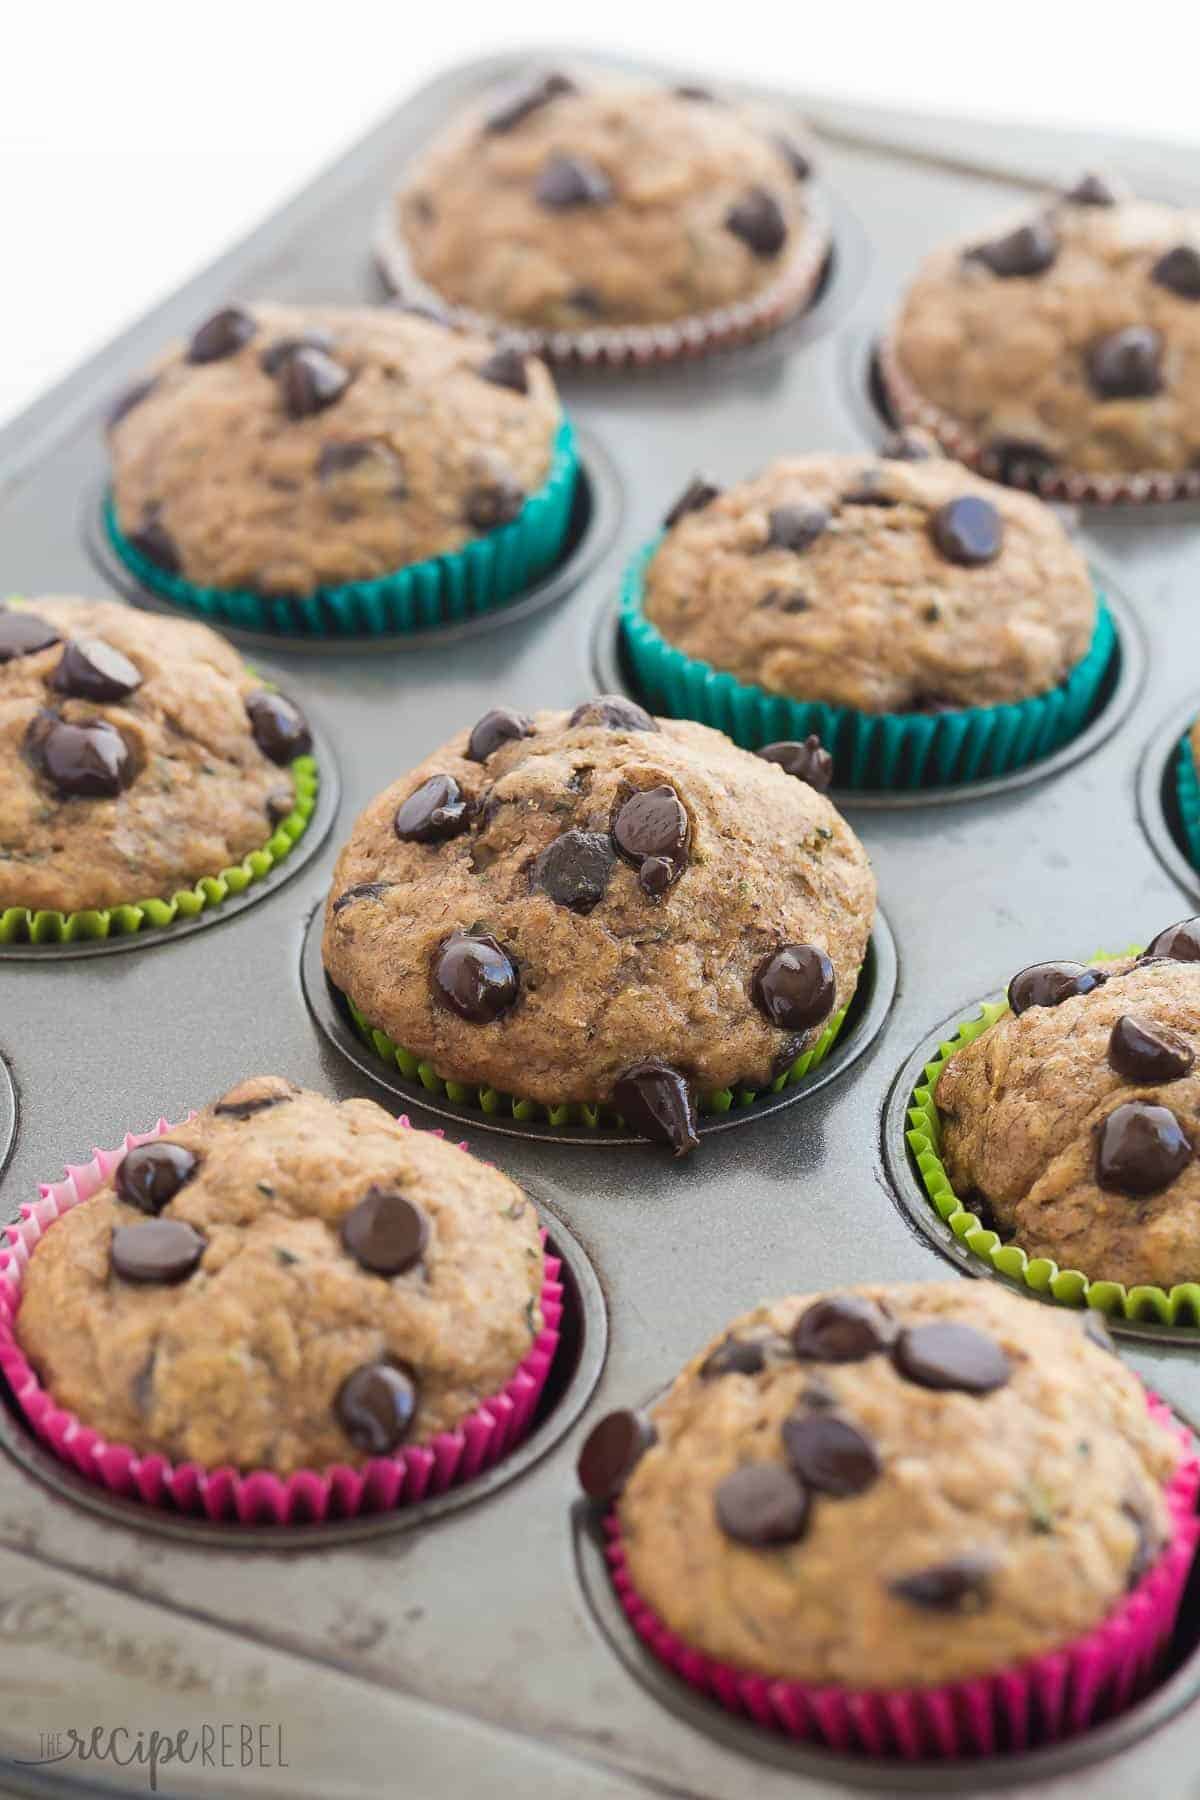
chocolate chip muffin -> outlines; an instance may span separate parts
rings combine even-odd
[[[1035,964],[1015,975],[1008,988],[1009,1011],[947,1061],[934,1095],[942,1123],[941,1158],[956,1193],[1026,1251],[1103,1280],[1164,1287],[1200,1279],[1200,1168],[1192,1148],[1200,1141],[1200,1071],[1195,1067],[1200,1034],[1200,920],[1191,919],[1161,931],[1142,955],[1086,966],[1072,961]]]
[[[389,309],[297,308],[265,303],[220,310],[119,401],[109,423],[116,521],[127,542],[158,568],[202,587],[289,596],[377,577],[448,552],[511,521],[548,478],[561,412],[552,379],[537,360],[424,316]]]
[[[639,1595],[689,1647],[737,1668],[782,1680],[871,1690],[922,1687],[991,1674],[1078,1639],[1105,1618],[1155,1561],[1172,1531],[1164,1489],[1180,1460],[1177,1442],[1151,1415],[1140,1382],[1113,1355],[1103,1325],[1035,1306],[989,1284],[956,1282],[894,1287],[869,1286],[760,1304],[688,1364],[645,1425],[619,1413],[597,1426],[580,1459],[580,1480],[594,1500],[615,1501],[628,1572]]]
[[[51,597],[0,609],[0,906],[73,912],[164,896],[222,870],[263,845],[297,802],[290,763],[311,748],[310,732],[298,707],[250,673],[230,646],[206,626],[163,618],[115,602]]]
[[[884,379],[901,411],[943,430],[960,451],[980,458],[985,471],[1029,483],[1067,470],[1102,476],[1148,471],[1194,472],[1200,455],[1200,213],[1128,197],[1099,177],[1089,177],[1036,212],[999,223],[993,232],[942,248],[925,260],[905,294],[884,361]]]
[[[874,713],[935,711],[1012,702],[1053,689],[1087,652],[1097,622],[1097,603],[1086,564],[1053,512],[1036,499],[1006,490],[907,440],[886,457],[821,455],[784,459],[724,492],[702,477],[693,482],[667,514],[665,534],[644,572],[642,611],[661,636],[684,653],[770,692]]]
[[[324,960],[329,977],[374,1027],[430,1063],[443,1079],[501,1089],[552,1106],[574,1101],[614,1106],[632,1128],[684,1151],[693,1147],[695,1098],[738,1081],[761,1087],[793,1062],[851,999],[871,928],[876,887],[864,849],[818,786],[829,774],[810,745],[773,746],[771,759],[748,754],[708,727],[651,717],[629,700],[607,695],[566,713],[492,711],[382,792],[362,813],[337,863],[326,909]]]
[[[29,1261],[15,1327],[19,1343],[53,1398],[105,1437],[176,1461],[278,1472],[364,1462],[451,1429],[507,1383],[541,1329],[542,1249],[535,1210],[511,1180],[433,1134],[408,1130],[367,1099],[334,1102],[274,1076],[247,1079],[170,1134],[129,1150],[108,1183],[53,1224]]]
[[[537,71],[493,94],[433,143],[405,180],[395,201],[395,227],[416,276],[452,305],[482,317],[541,330],[585,332],[599,328],[668,325],[756,299],[780,280],[800,255],[811,261],[810,287],[824,255],[824,234],[810,194],[808,149],[777,122],[760,122],[710,92],[597,79],[583,83],[562,73]]]

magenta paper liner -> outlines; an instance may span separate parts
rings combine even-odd
[[[707,1657],[678,1638],[639,1595],[630,1577],[615,1511],[605,1517],[606,1555],[617,1596],[639,1639],[673,1673],[724,1708],[794,1738],[818,1742],[834,1750],[905,1759],[965,1757],[1028,1749],[1069,1738],[1128,1707],[1148,1689],[1172,1634],[1200,1530],[1195,1510],[1200,1470],[1190,1439],[1157,1396],[1147,1392],[1147,1404],[1158,1421],[1174,1429],[1189,1450],[1165,1492],[1174,1527],[1169,1544],[1139,1584],[1099,1626],[1063,1649],[1038,1656],[992,1676],[924,1688],[862,1690],[774,1680]]]
[[[208,1469],[194,1463],[173,1464],[160,1455],[141,1455],[129,1445],[110,1443],[68,1411],[58,1407],[40,1383],[16,1339],[15,1324],[28,1258],[56,1219],[97,1192],[130,1148],[166,1134],[173,1126],[161,1118],[149,1132],[126,1135],[123,1145],[114,1151],[97,1150],[89,1164],[69,1167],[63,1181],[41,1185],[39,1202],[21,1207],[20,1222],[7,1227],[10,1248],[0,1251],[0,1368],[29,1424],[58,1457],[88,1479],[122,1497],[223,1522],[296,1524],[348,1518],[402,1507],[436,1496],[494,1466],[520,1441],[531,1423],[559,1342],[563,1289],[559,1279],[560,1259],[547,1255],[541,1299],[543,1330],[504,1388],[449,1432],[356,1467],[335,1465],[321,1471],[300,1470],[285,1478],[266,1470],[244,1474],[229,1466]],[[413,1129],[404,1115],[399,1123]]]

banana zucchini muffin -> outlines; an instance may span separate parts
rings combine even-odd
[[[583,332],[597,328],[670,324],[755,298],[773,285],[818,232],[809,187],[810,162],[806,148],[776,123],[759,122],[711,93],[597,79],[584,85],[562,73],[535,72],[496,94],[451,126],[422,156],[395,197],[395,225],[415,275],[446,301],[485,318],[543,330]]]
[[[895,378],[887,383],[900,412],[941,429],[989,472],[1028,483],[1064,470],[1103,475],[1156,471],[1195,471],[1200,453],[1200,213],[1133,198],[1093,176],[1030,214],[1000,221],[992,232],[938,249],[924,261],[904,297],[889,343]]]
[[[298,308],[261,303],[216,313],[118,402],[109,420],[109,442],[117,523],[128,544],[157,567],[198,586],[288,596],[373,578],[451,551],[513,520],[549,475],[561,411],[551,376],[537,360],[419,314],[383,308]]]
[[[55,1221],[30,1258],[15,1326],[19,1344],[55,1401],[103,1436],[173,1460],[278,1472],[364,1462],[451,1429],[507,1383],[541,1329],[542,1252],[536,1211],[510,1179],[433,1134],[408,1130],[367,1099],[337,1103],[274,1076],[245,1080],[170,1134],[130,1149],[103,1188]]]
[[[992,1284],[955,1282],[892,1287],[867,1286],[764,1303],[743,1316],[689,1363],[641,1427],[630,1414],[609,1415],[585,1444],[578,1472],[589,1497],[615,1505],[627,1571],[639,1596],[690,1649],[770,1679],[870,1690],[918,1688],[994,1674],[1035,1655],[1069,1646],[1105,1619],[1154,1562],[1173,1531],[1164,1489],[1181,1458],[1177,1442],[1151,1415],[1141,1384],[1112,1353],[1103,1328],[1023,1301]]]
[[[1191,919],[1161,931],[1142,955],[1086,966],[1071,961],[1034,964],[1015,975],[1008,988],[1009,1011],[947,1061],[934,1096],[942,1124],[941,1156],[953,1188],[976,1211],[981,1203],[1002,1236],[1016,1241],[1030,1256],[1045,1256],[1098,1280],[1169,1287],[1200,1278],[1200,1165],[1194,1160],[1200,1083],[1195,1054],[1200,1043],[1200,921]]]
[[[712,482],[695,480],[667,516],[664,536],[645,570],[642,611],[662,637],[685,654],[773,693],[879,713],[932,712],[1022,700],[1052,690],[1087,652],[1097,622],[1097,603],[1086,564],[1054,513],[1038,500],[1002,488],[939,456],[921,456],[907,443],[885,458],[829,454],[783,459],[723,492]]]
[[[162,897],[222,870],[264,845],[298,798],[288,764],[311,748],[310,731],[298,707],[250,673],[230,645],[205,626],[161,617],[114,602],[52,597],[0,609],[0,906],[70,912]]]
[[[866,852],[819,786],[826,777],[810,745],[773,746],[771,759],[748,754],[714,731],[694,723],[654,719],[628,699],[606,695],[566,713],[494,710],[383,791],[363,812],[338,860],[327,904],[323,952],[327,974],[371,1025],[428,1062],[442,1079],[493,1087],[552,1106],[571,1101],[613,1104],[631,1128],[685,1151],[695,1146],[695,1098],[738,1081],[761,1087],[794,1062],[852,996],[874,917],[875,885]]]

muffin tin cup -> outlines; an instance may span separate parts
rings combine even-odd
[[[564,417],[555,439],[549,476],[544,486],[527,500],[517,518],[455,551],[410,565],[378,578],[324,587],[304,597],[268,596],[251,591],[199,586],[156,565],[132,546],[120,530],[111,491],[102,500],[102,546],[147,591],[206,621],[290,637],[330,638],[419,633],[463,624],[514,602],[550,571],[563,550],[571,527],[580,463],[573,426]]]
[[[631,1626],[648,1650],[680,1679],[727,1710],[791,1738],[818,1742],[831,1750],[913,1761],[996,1755],[1061,1742],[1126,1709],[1151,1686],[1169,1644],[1200,1535],[1200,1521],[1195,1512],[1200,1473],[1191,1438],[1157,1396],[1146,1391],[1147,1406],[1159,1422],[1174,1429],[1188,1452],[1165,1491],[1172,1524],[1168,1545],[1132,1593],[1121,1600],[1101,1624],[1063,1648],[1025,1661],[991,1676],[928,1687],[866,1690],[771,1679],[706,1656],[675,1635],[637,1592],[628,1568],[618,1518],[611,1512],[604,1521],[610,1578]]]
[[[1193,869],[1200,873],[1200,781],[1190,739],[1190,733],[1185,733],[1177,745],[1174,760],[1175,793],[1181,832],[1188,861]]]
[[[1098,591],[1098,620],[1088,653],[1052,692],[1011,704],[960,709],[934,714],[868,714],[849,707],[794,699],[739,680],[671,645],[648,619],[643,608],[645,571],[662,538],[657,538],[641,550],[625,570],[620,597],[620,639],[642,697],[653,711],[700,721],[723,731],[744,748],[757,749],[779,739],[802,739],[814,731],[834,757],[834,782],[840,790],[917,792],[985,781],[1035,766],[1078,738],[1102,707],[1117,656],[1117,632],[1103,594]]]
[[[1035,494],[1048,501],[1104,505],[1160,503],[1200,498],[1200,469],[1176,471],[1152,470],[1115,474],[1072,471],[1057,468],[1041,472],[1027,467],[1001,477],[998,463],[970,428],[923,397],[903,368],[894,340],[885,334],[876,347],[875,364],[882,397],[900,424],[919,427],[932,433],[947,454],[981,474]]]
[[[11,1246],[0,1253],[0,1368],[27,1423],[55,1454],[88,1480],[127,1500],[232,1525],[291,1525],[340,1521],[401,1508],[437,1496],[495,1466],[524,1437],[533,1419],[559,1345],[563,1303],[559,1258],[547,1254],[541,1298],[544,1328],[507,1383],[452,1430],[355,1467],[338,1464],[322,1470],[300,1470],[285,1478],[265,1469],[244,1474],[231,1467],[206,1468],[194,1463],[173,1464],[161,1455],[143,1455],[129,1445],[110,1442],[55,1402],[39,1381],[17,1340],[16,1325],[26,1267],[40,1240],[57,1219],[92,1196],[106,1182],[129,1149],[167,1134],[172,1126],[163,1118],[148,1132],[127,1135],[120,1149],[96,1152],[89,1164],[69,1167],[64,1180],[42,1186],[37,1204],[22,1206],[19,1223],[6,1227]]]

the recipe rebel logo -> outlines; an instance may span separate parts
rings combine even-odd
[[[225,1719],[165,1732],[146,1726],[70,1726],[40,1733],[38,1755],[12,1758],[16,1764],[40,1767],[71,1762],[76,1764],[105,1763],[121,1769],[142,1769],[148,1791],[158,1792],[160,1770],[173,1766],[192,1766],[207,1770],[288,1769],[282,1724]]]

